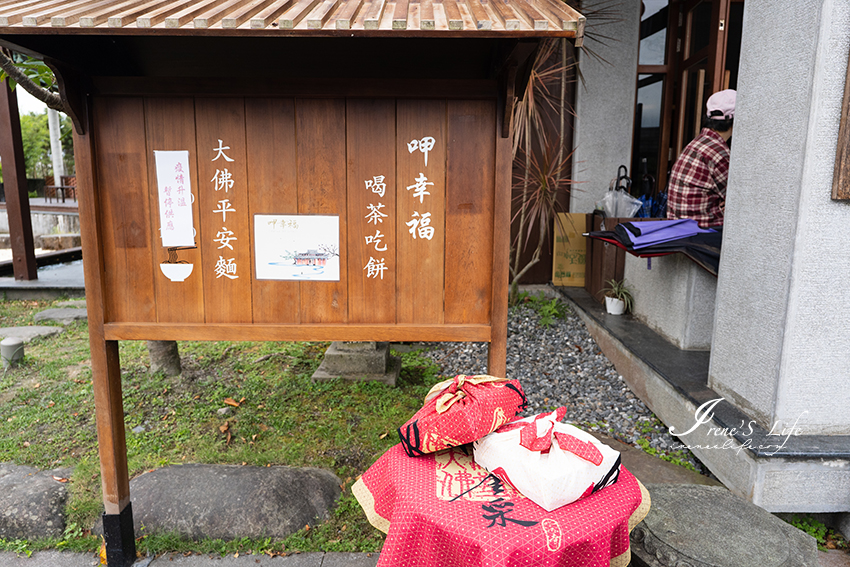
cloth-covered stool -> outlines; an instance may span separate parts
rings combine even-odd
[[[475,463],[470,446],[458,447],[413,458],[407,456],[400,444],[390,448],[351,488],[372,525],[387,534],[378,567],[555,567],[626,567],[630,562],[629,533],[648,513],[650,505],[649,494],[640,482],[623,467],[616,483],[580,500],[548,512]]]

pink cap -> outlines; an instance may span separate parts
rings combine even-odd
[[[728,89],[713,94],[708,100],[706,104],[707,112],[709,118],[722,119],[729,119],[734,117],[736,100],[736,90]]]

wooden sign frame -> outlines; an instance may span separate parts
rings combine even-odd
[[[163,84],[128,90],[123,83],[100,80],[87,106],[88,126],[75,140],[89,325],[108,546],[117,564],[134,548],[118,349],[118,340],[274,340],[481,341],[489,344],[488,372],[504,376],[506,360],[511,154],[510,138],[502,137],[504,107],[495,82],[487,95],[451,91],[442,97],[414,98],[401,87],[384,98],[308,96],[162,96]],[[234,186],[227,194],[236,209],[246,206],[242,218],[228,215],[226,228],[250,242],[254,215],[333,214],[340,216],[340,282],[265,281],[254,279],[253,246],[246,246],[236,261],[251,266],[235,280],[216,278],[213,269],[219,248],[211,236],[222,227],[212,210],[223,193],[214,191],[214,152],[220,138],[229,147]],[[154,151],[189,150],[198,248],[177,252],[197,270],[182,282],[170,282],[158,267],[169,255],[159,240],[160,222]],[[384,241],[387,269],[381,278],[367,277],[364,268],[377,251],[365,240],[375,226],[367,221],[368,207],[376,202],[365,181],[384,175]],[[435,232],[431,240],[414,239],[408,224],[427,205]],[[426,167],[422,151],[408,151],[408,142],[434,137]],[[428,178],[427,195],[414,196],[417,178]],[[126,136],[127,132],[144,132],[144,137]]]

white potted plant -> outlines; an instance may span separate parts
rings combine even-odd
[[[607,286],[603,290],[605,294],[606,309],[609,314],[615,315],[619,315],[632,309],[633,300],[631,292],[624,279],[619,281],[612,279],[607,282]]]

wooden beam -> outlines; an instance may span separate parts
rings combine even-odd
[[[19,114],[16,94],[10,90],[8,81],[4,81],[0,89],[0,158],[2,156],[4,184],[14,269],[15,280],[37,280],[37,273],[28,194]]]
[[[74,142],[82,244],[85,259],[84,268],[91,361],[100,464],[108,565],[127,566],[135,560],[135,543],[133,538],[123,405],[118,342],[104,339],[104,321],[106,320],[104,278],[105,269],[101,247],[103,240],[102,232],[110,227],[102,227],[97,185],[95,151],[90,114],[85,134],[75,133]]]
[[[487,342],[492,338],[490,325],[476,324],[436,324],[432,325],[412,324],[399,324],[395,325],[377,324],[247,324],[128,323],[108,323],[104,325],[104,336],[109,340],[197,340],[274,341],[327,340],[362,341],[372,340],[381,341],[462,341]]]
[[[496,119],[496,142],[494,215],[492,292],[491,307],[491,336],[488,351],[488,374],[501,377],[506,377],[509,277],[510,223],[512,165],[512,138],[500,136],[498,131],[504,132],[505,126],[502,122],[506,113],[496,113],[502,117]]]

